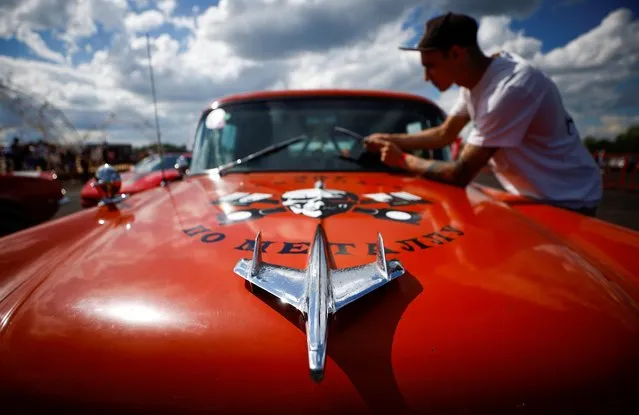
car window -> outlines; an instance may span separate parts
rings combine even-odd
[[[168,155],[164,156],[163,162],[161,164],[163,169],[173,169],[177,160],[178,159],[180,155],[178,154],[170,154],[172,155]],[[156,170],[161,170],[159,164]]]
[[[164,169],[173,169],[175,164],[180,154],[171,154],[169,155],[165,155],[162,159],[156,155],[145,158],[135,165],[134,170],[135,174],[146,174]],[[186,159],[190,161],[190,157]]]
[[[143,159],[134,166],[133,171],[137,174],[143,174],[151,172],[157,166],[159,166],[160,160],[159,156],[153,155],[155,156],[150,156]]]
[[[404,133],[416,131],[441,124],[444,115],[435,105],[414,100],[366,98],[306,98],[257,101],[229,104],[203,113],[196,133],[191,171],[195,173],[231,162],[273,144],[301,135],[310,138],[292,145],[281,151],[239,167],[239,170],[273,171],[282,170],[385,170],[387,166],[371,157],[368,163],[359,164],[340,159],[338,155],[356,152],[361,145],[359,141],[343,134],[335,133],[332,127],[339,126],[353,131],[363,136],[377,132]],[[440,150],[419,155],[431,158],[447,159],[449,153]]]

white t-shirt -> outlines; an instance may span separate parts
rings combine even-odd
[[[466,142],[477,146],[501,148],[493,157],[490,163],[497,178],[505,189],[511,193],[546,201],[570,208],[595,207],[602,197],[602,183],[600,171],[595,161],[583,144],[572,119],[565,109],[559,92],[555,84],[541,71],[514,54],[503,52],[494,59],[478,83],[470,90],[462,88],[451,115],[467,114],[475,124]]]

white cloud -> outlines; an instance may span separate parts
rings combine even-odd
[[[127,14],[124,21],[124,24],[127,30],[133,33],[147,32],[151,30],[159,27],[165,22],[165,18],[163,14],[156,10],[148,10],[140,14],[132,13]]]
[[[598,68],[617,62],[625,63],[631,60],[636,60],[639,50],[639,22],[633,20],[632,12],[628,9],[619,9],[607,15],[597,27],[573,40],[565,46],[553,50],[536,61],[536,62],[550,72],[559,73],[569,70],[578,70]]]
[[[24,28],[18,28],[16,35],[17,39],[25,43],[37,56],[60,63],[64,62],[64,57],[59,53],[55,52],[49,48],[38,33]]]
[[[145,8],[149,6],[149,0],[134,0],[134,2],[137,8],[141,9]]]
[[[197,22],[196,18],[188,16],[175,16],[170,18],[170,23],[176,28],[183,28],[187,29],[192,32],[195,32],[197,28]]]
[[[93,35],[97,30],[96,23],[102,23],[106,29],[115,29],[119,26],[128,7],[127,0],[29,0],[17,1],[13,0],[4,2],[0,7],[0,37],[9,38],[15,36],[24,42],[39,56],[45,59],[59,60],[58,56],[45,45],[38,32],[48,30],[61,32],[59,37],[67,43],[70,55],[77,50],[75,43],[78,39]]]
[[[639,115],[630,116],[610,115],[606,115],[599,117],[601,124],[600,126],[590,126],[585,129],[583,136],[593,136],[599,138],[613,139],[618,135],[624,133],[627,129],[629,125],[635,125],[639,124]]]
[[[171,16],[177,6],[176,0],[158,0],[158,9],[162,11],[166,16]]]
[[[322,52],[373,38],[377,29],[390,22],[394,22],[408,11],[416,7],[424,7],[424,0],[404,0],[400,3],[386,0],[353,0],[346,2],[342,0],[309,1],[291,0],[220,0],[219,4],[206,10],[198,19],[198,26],[202,28],[202,35],[209,39],[216,39],[232,45],[237,55],[249,59],[276,59],[289,57],[298,52],[315,51]],[[521,1],[516,3],[505,0],[477,2],[466,0],[439,0],[429,4],[428,10],[432,12],[440,8],[460,10],[477,14],[498,12],[524,15],[538,7],[539,1]]]
[[[532,59],[540,53],[541,49],[541,42],[537,39],[525,36],[524,31],[513,32],[510,28],[512,22],[512,18],[507,16],[488,16],[480,19],[480,28],[478,32],[478,42],[480,46],[488,55],[502,50],[518,54],[526,59]]]
[[[400,51],[396,46],[409,38],[413,34],[409,31],[401,32],[401,17],[398,20],[379,27],[377,31],[372,38],[360,41],[348,47],[341,47],[325,53],[318,52],[302,53],[296,59],[288,76],[282,79],[282,86],[290,88],[321,88],[326,87],[349,88],[386,88],[408,90],[414,90],[423,86],[419,61],[419,55]]]
[[[119,27],[123,19],[124,15],[128,9],[127,0],[84,0],[92,2],[92,18],[104,25],[106,29],[113,29]],[[83,0],[74,0],[78,2]]]
[[[576,38],[563,47],[557,48],[544,55],[537,56],[535,63],[552,76],[562,92],[566,103],[580,118],[596,117],[609,114],[623,107],[633,106],[639,111],[636,95],[639,91],[637,87],[639,80],[639,21],[633,19],[632,13],[627,9],[619,9],[606,16],[598,26]]]

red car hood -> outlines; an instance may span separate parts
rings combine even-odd
[[[198,176],[141,194],[112,211],[105,207],[83,212],[4,239],[0,253],[0,387],[4,392],[42,402],[132,409],[208,409],[226,412],[362,412],[442,411],[553,409],[623,401],[636,393],[639,346],[638,233],[604,225],[596,220],[548,208],[561,222],[578,223],[583,235],[602,233],[616,253],[636,253],[623,264],[602,252],[579,250],[559,235],[474,188],[459,189],[414,178],[379,174],[295,175],[250,174],[219,177]],[[251,292],[232,269],[240,258],[249,258],[256,232],[262,233],[265,262],[305,269],[309,242],[321,222],[339,268],[374,261],[376,233],[382,233],[389,258],[400,259],[407,274],[339,311],[330,324],[325,378],[319,385],[309,378],[304,324],[297,311],[260,292]],[[302,196],[285,192],[314,188],[316,180],[323,180],[325,191],[342,190],[333,210],[317,218],[293,212],[292,200]]]

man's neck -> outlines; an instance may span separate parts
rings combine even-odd
[[[479,82],[492,62],[493,58],[492,57],[488,57],[482,54],[482,55],[475,57],[471,58],[468,70],[464,79],[460,79],[457,83],[458,85],[467,89],[472,90]]]

